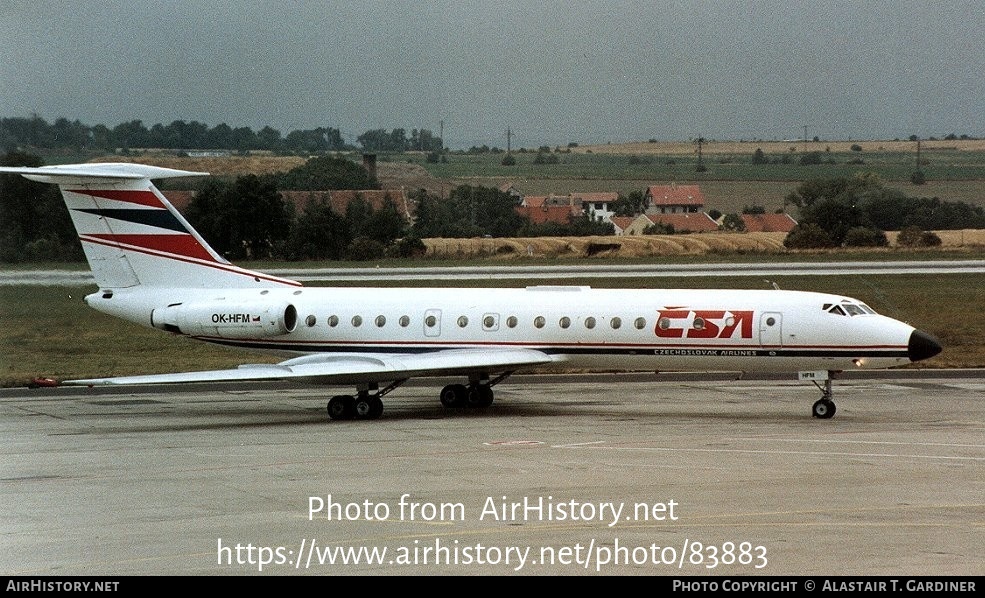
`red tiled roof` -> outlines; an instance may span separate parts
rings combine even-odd
[[[589,192],[585,193],[571,193],[571,196],[577,201],[592,203],[599,203],[613,202],[618,200],[618,193],[614,192]]]
[[[651,206],[703,206],[705,203],[705,199],[698,185],[654,185],[647,188],[646,196],[650,199]]]
[[[790,232],[798,223],[786,213],[780,214],[741,214],[740,216],[745,224],[747,232]]]
[[[566,206],[539,206],[535,207],[527,206],[517,206],[515,209],[518,214],[527,218],[534,224],[542,224],[547,222],[551,222],[559,224],[570,224],[573,212],[570,207]]]
[[[625,216],[613,216],[609,219],[617,229],[617,232],[624,231],[631,226],[633,222],[637,219],[637,217]]]
[[[676,233],[680,233],[688,231],[693,232],[710,232],[719,230],[718,225],[707,213],[701,212],[700,213],[678,214],[647,214],[646,217],[655,223],[669,224],[673,226]]]

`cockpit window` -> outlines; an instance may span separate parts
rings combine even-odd
[[[858,305],[852,304],[845,304],[843,307],[850,316],[854,316],[866,314]]]
[[[847,300],[843,300],[840,304],[823,304],[822,309],[832,314],[852,317],[862,315],[875,315],[876,313],[872,308],[862,303],[853,303]]]

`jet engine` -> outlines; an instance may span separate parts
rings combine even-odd
[[[194,336],[210,336],[239,339],[271,337],[287,334],[295,330],[297,323],[297,309],[293,304],[280,302],[267,304],[255,302],[239,304],[222,302],[208,302],[206,303],[180,303],[153,310],[151,316],[152,325],[156,328],[172,332]]]

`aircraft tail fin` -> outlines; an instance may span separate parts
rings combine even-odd
[[[103,289],[122,289],[140,285],[193,288],[247,288],[259,286],[300,286],[299,283],[236,267],[215,252],[153,184],[152,179],[208,175],[206,173],[185,171],[132,163],[104,163],[38,167],[4,167],[0,172],[21,174],[30,180],[58,184],[97,284]]]

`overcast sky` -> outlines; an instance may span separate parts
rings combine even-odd
[[[431,129],[436,135],[443,120],[446,144],[453,148],[484,144],[506,147],[506,128],[513,130],[513,147],[645,140],[792,138],[807,134],[827,139],[853,139],[942,136],[951,133],[985,136],[985,1],[909,0],[646,1],[586,0],[269,1],[235,0],[0,0],[0,118],[37,114],[51,123],[58,117],[111,126],[138,118],[147,126],[181,120],[288,131],[323,126],[341,129],[348,143],[370,128]]]

